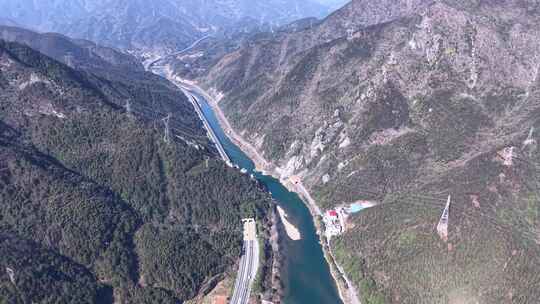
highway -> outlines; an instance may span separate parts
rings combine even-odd
[[[243,245],[244,251],[240,261],[239,269],[235,283],[233,294],[229,304],[246,304],[248,303],[251,291],[251,286],[256,275],[259,261],[259,248],[256,236],[256,231],[255,221],[252,219],[244,220],[244,240]]]
[[[254,219],[243,219],[244,229],[243,253],[241,258],[234,289],[230,304],[247,304],[249,301],[252,285],[257,273],[259,261],[259,247],[256,230],[256,223]],[[181,83],[172,77],[167,77],[163,71],[153,67],[153,72],[166,78],[180,88],[188,98],[192,104],[207,131],[208,136],[214,143],[222,159],[230,166],[232,166],[232,162],[230,158],[227,154],[221,142],[215,133],[203,112],[200,104],[202,97],[191,91]]]
[[[212,36],[208,35],[199,39],[194,42],[188,47],[182,50],[157,59],[146,65],[146,70],[152,70],[153,66],[159,62],[171,57],[180,55],[192,49],[196,46],[201,42],[210,37]]]
[[[163,68],[158,66],[153,66],[157,63],[169,57],[181,54],[195,47],[199,43],[204,40],[210,37],[209,35],[199,39],[186,49],[158,59],[149,64],[146,68],[148,70],[167,79],[181,89],[188,98],[192,104],[196,111],[204,126],[207,131],[208,136],[214,143],[221,157],[226,163],[228,165],[232,167],[233,165],[231,160],[220,141],[215,132],[207,120],[203,112],[199,102],[200,102],[199,98],[204,98],[198,96],[194,93],[184,86],[178,81],[166,73]]]
[[[188,98],[193,105],[207,132],[208,136],[214,143],[222,159],[230,166],[232,166],[232,162],[230,158],[227,154],[222,144],[204,115],[201,107],[199,103],[199,97],[194,94],[185,88],[179,85],[178,83],[174,82],[174,83],[181,88],[184,93]]]

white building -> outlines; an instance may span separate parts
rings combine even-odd
[[[342,223],[339,217],[339,215],[337,211],[333,210],[329,210],[324,214],[323,219],[323,221],[325,225],[325,233],[328,240],[329,242],[331,238],[333,236],[340,235],[343,231],[342,227]]]

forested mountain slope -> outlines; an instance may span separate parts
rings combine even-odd
[[[62,35],[54,33],[48,33],[42,34],[17,27],[7,26],[0,26],[0,38],[6,41],[19,42],[30,46],[34,49],[51,57],[57,60],[79,68],[94,69],[107,69],[114,68],[142,72],[143,68],[142,64],[132,56],[120,52],[112,48],[104,47],[93,42],[85,40],[72,39]]]
[[[241,217],[263,218],[269,205],[269,199],[248,177],[229,167],[217,158],[193,109],[186,97],[169,83],[153,75],[110,63],[108,69],[98,64],[104,58],[96,59],[95,64],[76,63],[82,51],[73,45],[74,69],[22,44],[0,40],[0,207],[0,299],[9,303],[178,303],[191,298],[212,284],[238,260],[242,244]],[[161,117],[172,112],[170,143],[164,142],[164,129]],[[48,45],[47,51],[62,57],[62,49]],[[66,43],[70,41],[62,39],[52,41]]]
[[[220,105],[235,128],[274,164],[282,178],[299,177],[323,209],[359,201],[370,201],[380,205],[350,218],[346,233],[332,241],[336,256],[358,287],[365,303],[534,303],[539,298],[540,200],[538,193],[538,166],[540,159],[537,150],[539,119],[540,8],[537,2],[517,0],[489,1],[379,1],[355,0],[319,24],[302,30],[260,35],[194,75],[201,85],[223,96]],[[440,239],[435,230],[448,196],[452,195],[448,241]]]

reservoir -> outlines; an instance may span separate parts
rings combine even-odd
[[[284,286],[284,296],[283,303],[288,304],[341,304],[336,285],[330,273],[329,267],[324,257],[310,212],[296,193],[289,192],[278,180],[270,176],[264,175],[260,172],[255,171],[255,164],[235,144],[230,141],[221,127],[212,109],[203,96],[197,95],[204,115],[233,163],[247,170],[247,174],[253,174],[259,181],[265,185],[279,205],[288,213],[288,219],[299,229],[303,239],[295,241],[290,240],[286,235],[282,235],[282,250],[284,250],[284,265],[281,276]]]

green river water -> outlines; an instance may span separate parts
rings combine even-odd
[[[248,174],[252,174],[271,192],[273,197],[277,202],[288,214],[288,219],[301,231],[302,239],[297,241],[293,241],[284,236],[286,240],[281,244],[285,254],[283,271],[281,277],[285,288],[284,293],[284,304],[342,304],[334,281],[330,273],[329,267],[324,257],[310,212],[296,193],[289,192],[277,179],[255,171],[254,163],[236,145],[231,142],[222,129],[212,109],[208,104],[203,96],[197,95],[200,101],[203,112],[233,163],[247,170]]]

